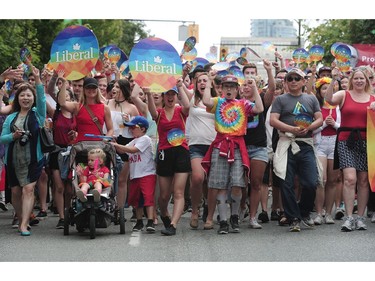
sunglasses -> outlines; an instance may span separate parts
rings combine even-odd
[[[293,80],[297,82],[298,82],[303,78],[299,76],[291,77],[293,76],[290,76],[285,79],[289,82],[292,82]]]

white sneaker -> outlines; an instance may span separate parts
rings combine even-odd
[[[326,215],[325,219],[325,223],[328,224],[334,224],[335,223],[331,215]]]
[[[374,212],[371,218],[371,223],[375,223],[375,212]]]
[[[321,225],[323,223],[323,219],[322,215],[318,214],[315,218],[314,220],[314,224],[317,225]]]
[[[356,218],[355,225],[356,230],[367,230],[367,227],[365,223],[364,224],[365,220],[365,217],[359,216]]]
[[[262,229],[262,226],[258,223],[256,218],[250,218],[249,223],[249,227],[253,229]]]

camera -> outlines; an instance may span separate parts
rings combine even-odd
[[[25,146],[29,140],[31,136],[31,135],[30,131],[27,131],[23,132],[23,133],[20,139],[19,138],[19,142],[21,146]]]

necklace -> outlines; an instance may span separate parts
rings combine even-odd
[[[121,103],[124,103],[122,102],[127,101],[125,99],[120,101],[119,101],[115,99],[114,98],[115,105],[115,109],[118,105],[119,106],[121,107]]]

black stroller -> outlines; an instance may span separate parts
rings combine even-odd
[[[87,202],[82,202],[74,195],[73,197],[70,208],[65,208],[64,235],[69,235],[69,227],[75,225],[78,232],[83,232],[88,228],[90,232],[90,238],[94,239],[96,235],[96,228],[106,228],[110,226],[111,222],[115,222],[114,212],[116,205],[114,194],[113,184],[103,190],[100,197],[100,202],[94,202],[94,196],[89,192],[87,195]],[[115,171],[116,155],[116,151],[110,143],[99,141],[82,141],[72,146],[69,158],[69,163],[72,174],[72,185],[75,195],[79,188],[79,183],[78,176],[76,172],[77,165],[87,165],[87,155],[90,150],[96,148],[101,148],[106,154],[106,166],[110,171],[110,177],[109,181],[113,183]],[[122,207],[122,212],[120,211],[119,221],[120,229],[120,234],[125,234],[125,219]]]

